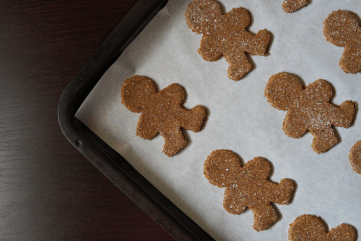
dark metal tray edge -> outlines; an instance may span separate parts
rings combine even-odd
[[[80,121],[76,119],[75,114],[81,104],[104,73],[119,56],[122,52],[160,10],[164,7],[168,0],[139,0],[132,7],[109,33],[100,44],[96,53],[64,90],[59,101],[58,110],[58,119],[62,132],[71,144],[76,148],[97,168],[144,211],[173,237],[177,240],[215,240],[195,223],[138,172],[119,154],[111,148]]]

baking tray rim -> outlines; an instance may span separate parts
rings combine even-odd
[[[115,26],[100,43],[96,52],[64,90],[60,98],[58,105],[58,121],[61,129],[64,135],[71,144],[79,151],[98,169],[124,193],[176,240],[215,240],[199,226],[176,206],[135,169],[118,153],[110,147],[79,120],[74,115],[86,97],[102,76],[120,55],[123,51],[166,4],[169,0],[138,0],[124,16],[119,21]]]

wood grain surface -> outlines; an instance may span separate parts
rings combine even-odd
[[[86,1],[74,0],[30,0],[22,1],[9,0],[0,2],[0,152],[0,240],[173,240],[169,235],[129,199],[73,147],[64,137],[59,127],[57,119],[57,106],[62,91],[95,52],[99,43],[119,20],[130,8],[136,0],[90,0]]]

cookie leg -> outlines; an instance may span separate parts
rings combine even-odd
[[[289,204],[290,201],[292,197],[295,187],[295,186],[292,180],[288,179],[282,179],[279,184],[274,183],[273,185],[276,185],[276,188],[274,190],[274,198],[272,201],[278,204]]]
[[[351,125],[353,121],[356,111],[356,107],[353,101],[345,101],[339,106],[341,107],[334,107],[334,109],[332,110],[334,114],[331,124],[335,126],[340,127],[349,128]]]
[[[145,115],[142,113],[137,124],[137,126],[136,135],[139,136],[144,139],[151,140],[158,134],[158,131],[155,125],[153,125],[153,120],[149,115]]]
[[[233,80],[239,80],[241,79],[248,73],[253,69],[252,65],[249,60],[245,53],[241,53],[240,56],[231,56],[225,55],[225,58],[230,65],[228,69],[228,77]]]
[[[200,47],[198,50],[199,53],[203,58],[204,59],[208,61],[215,61],[219,59],[222,55],[222,52],[220,51],[217,43],[218,39],[215,38],[215,37],[204,34],[201,41],[200,46]]]
[[[207,113],[205,108],[199,105],[197,106],[196,106],[190,110],[185,109],[181,107],[180,107],[179,111],[173,116],[179,121],[181,127],[185,128],[187,130],[192,130],[190,131],[196,132],[200,131],[206,118]]]
[[[174,128],[167,132],[161,132],[161,134],[165,140],[165,143],[163,147],[163,151],[167,156],[171,157],[173,156],[186,146],[187,142],[180,128]]]
[[[267,51],[271,40],[271,36],[269,32],[268,31],[264,29],[265,30],[259,30],[257,34],[253,36],[253,40],[249,46],[249,48],[246,52],[250,53],[252,55],[266,56],[267,55]]]
[[[227,188],[224,195],[223,207],[224,207],[226,211],[232,214],[240,214],[246,210],[247,206],[240,200],[240,196],[242,195],[237,188],[238,187],[230,187],[232,188]]]
[[[265,203],[267,204],[260,205],[250,208],[254,214],[254,223],[253,228],[257,231],[262,231],[266,229],[278,220],[278,216],[274,209],[270,203]]]
[[[340,60],[340,64],[339,62],[340,67],[345,71],[343,72],[355,74],[359,72],[361,72],[361,52],[358,48],[357,50],[357,46],[352,46],[346,45],[344,52]]]
[[[314,137],[312,144],[312,147],[315,152],[319,154],[323,153],[327,151],[339,142],[338,139],[333,130],[331,127],[327,127],[329,128],[326,128],[317,132],[316,133],[310,130],[311,133]]]

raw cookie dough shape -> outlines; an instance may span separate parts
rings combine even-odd
[[[204,174],[211,184],[222,188],[226,188],[224,196],[223,206],[230,214],[240,214],[245,211],[247,207],[251,209],[254,214],[254,223],[253,228],[257,231],[261,231],[266,229],[278,220],[278,216],[271,202],[279,204],[288,204],[292,197],[294,190],[294,184],[292,180],[288,179],[282,179],[279,184],[272,182],[268,180],[272,169],[270,163],[262,157],[257,157],[247,163],[242,167],[240,160],[236,154],[229,150],[214,150],[207,158],[204,164]]]
[[[246,54],[265,56],[270,42],[271,36],[267,30],[260,30],[256,35],[252,34],[246,30],[251,22],[251,17],[249,12],[245,9],[241,7],[232,9],[231,11],[223,15],[219,4],[214,0],[196,0],[189,4],[185,14],[187,24],[192,31],[198,34],[203,34],[198,52],[206,61],[215,61],[224,56],[227,61],[230,65],[228,69],[228,77],[233,80],[240,80],[249,72],[253,69],[252,65]]]
[[[361,30],[360,21],[357,16],[353,13],[348,11],[339,10],[333,12],[325,19],[324,24],[323,31],[327,41],[337,46],[345,48],[339,64],[344,71],[344,72],[349,73],[355,74],[361,71]]]
[[[196,106],[189,111],[181,106],[184,102],[186,97],[186,93],[183,87],[177,84],[173,84],[158,92],[154,83],[151,79],[143,76],[133,76],[125,81],[121,89],[121,96],[122,102],[130,111],[141,114],[138,121],[136,134],[144,139],[151,140],[159,133],[165,139],[165,143],[163,147],[163,152],[169,157],[173,156],[181,150],[187,143],[181,129],[182,128],[196,132],[200,131],[206,118],[206,109],[199,105]]]
[[[342,224],[334,228],[327,232],[326,227],[322,220],[316,216],[310,215],[302,215],[297,218],[290,226],[288,233],[288,237],[289,241],[356,241],[356,237],[357,237],[355,229],[350,225],[346,224]]]
[[[355,115],[356,109],[355,103],[351,101],[345,101],[339,106],[334,105],[329,102],[333,95],[333,90],[331,86],[327,81],[320,79],[310,84],[304,89],[298,77],[294,75],[284,72],[282,72],[272,76],[267,84],[265,91],[265,95],[268,101],[273,107],[287,112],[286,116],[283,123],[283,130],[289,136],[295,138],[301,138],[308,130],[314,137],[312,147],[314,151],[320,154],[325,152],[338,143],[339,141],[331,126],[349,128],[353,121]]]
[[[283,8],[285,12],[291,13],[304,7],[308,4],[308,0],[285,0],[282,5]]]
[[[355,143],[351,149],[349,156],[349,159],[352,167],[354,171],[358,173],[359,174],[361,174],[361,141],[359,141]]]

